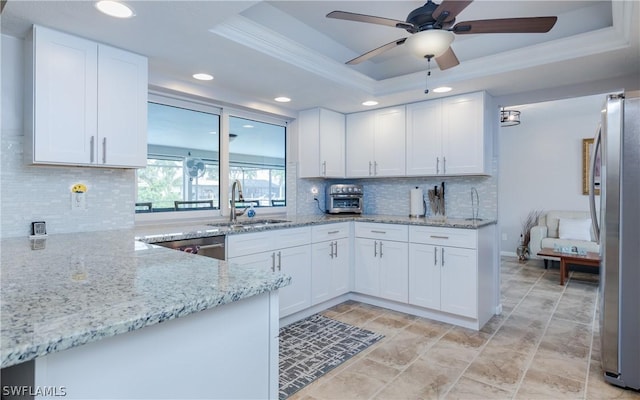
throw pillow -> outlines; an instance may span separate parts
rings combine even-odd
[[[560,218],[559,221],[559,239],[564,239],[581,240],[590,241],[591,240],[591,236],[590,232],[591,228],[591,219],[582,219]]]

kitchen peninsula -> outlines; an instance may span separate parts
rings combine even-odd
[[[225,262],[136,242],[133,230],[51,235],[44,240],[32,241],[25,237],[2,239],[1,345],[3,385],[14,383],[34,387],[65,387],[66,398],[93,398],[97,395],[112,398],[273,398],[277,392],[278,289],[289,284],[290,277],[260,270],[234,267]]]

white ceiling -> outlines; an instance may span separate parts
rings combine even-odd
[[[359,111],[363,100],[376,99],[384,106],[435,98],[436,94],[425,95],[425,62],[414,58],[401,46],[357,66],[346,66],[344,62],[362,53],[408,35],[404,29],[324,18],[329,11],[342,10],[403,20],[410,11],[422,5],[422,1],[127,1],[136,11],[136,18],[121,20],[108,17],[98,12],[91,1],[39,1],[9,0],[1,16],[3,34],[24,38],[33,23],[60,30],[149,56],[150,85],[215,99],[222,105],[232,104],[286,116],[294,116],[298,110],[321,106],[343,112]],[[461,63],[446,71],[432,70],[429,87],[447,84],[455,89],[447,95],[485,89],[495,97],[636,75],[640,69],[639,19],[640,2],[634,0],[622,1],[510,1],[476,0],[458,15],[457,21],[498,18],[558,15],[557,25],[548,34],[506,34],[458,35],[452,45]],[[203,83],[190,78],[194,72],[210,72],[215,80]],[[294,100],[284,106],[272,101],[275,96],[288,96]]]

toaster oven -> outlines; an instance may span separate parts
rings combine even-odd
[[[356,213],[361,214],[363,209],[363,192],[362,185],[352,184],[333,184],[327,186],[325,192],[326,196],[325,197],[326,211],[331,214],[346,213]]]

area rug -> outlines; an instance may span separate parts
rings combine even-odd
[[[279,336],[279,399],[285,399],[326,373],[383,338],[383,335],[372,332],[326,317],[320,314],[316,314],[280,329]]]

